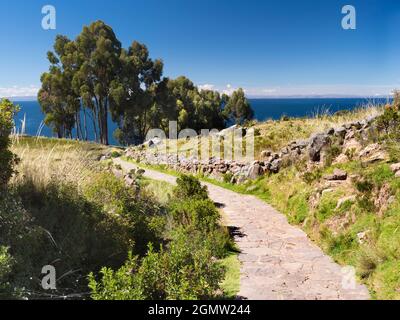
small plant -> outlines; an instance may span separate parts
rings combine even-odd
[[[385,259],[384,253],[376,247],[367,247],[369,248],[364,247],[359,253],[357,260],[357,265],[361,278],[367,278],[371,276],[379,265],[382,264]]]
[[[316,181],[320,180],[322,176],[322,172],[319,168],[312,171],[306,171],[302,176],[302,178],[307,184],[311,184]]]
[[[353,160],[355,157],[356,153],[356,149],[354,148],[349,148],[351,149],[347,149],[345,153],[345,154],[350,161],[354,161]]]
[[[325,164],[324,162],[325,167],[327,167],[331,166],[333,162],[341,153],[342,149],[339,145],[335,144],[333,144],[326,150],[325,159]]]
[[[231,183],[233,176],[234,175],[230,172],[228,172],[223,175],[223,179],[224,183]]]
[[[13,265],[14,267],[15,262],[13,258],[9,253],[9,249],[5,247],[1,246],[0,247],[0,299],[3,294],[9,295],[7,293],[9,292],[11,288],[10,287],[9,278],[12,271]]]
[[[111,157],[114,158],[119,158],[121,155],[121,153],[117,151],[113,151],[111,154]]]
[[[367,179],[360,179],[362,180],[357,180],[355,183],[356,190],[360,192],[360,193],[369,194],[373,191],[374,187],[374,186],[373,182]]]
[[[290,117],[286,115],[282,115],[280,119],[281,121],[285,121],[285,122],[290,120]]]

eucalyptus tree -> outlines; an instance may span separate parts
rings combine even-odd
[[[50,67],[48,72],[44,73],[41,77],[42,86],[38,94],[38,99],[42,109],[46,116],[45,123],[51,127],[58,137],[67,137],[72,138],[72,131],[75,125],[76,127],[77,138],[81,138],[80,119],[80,101],[79,97],[72,87],[71,84],[75,71],[72,57],[75,51],[74,43],[64,36],[57,36],[54,47],[54,52],[48,52],[48,59],[50,63]]]
[[[240,88],[234,92],[227,100],[223,113],[228,121],[233,121],[237,124],[242,124],[245,122],[254,118],[254,112],[249,102],[246,98],[243,89]]]
[[[122,50],[120,59],[122,67],[118,80],[113,82],[111,92],[111,113],[114,121],[118,123],[119,129],[116,135],[120,142],[124,144],[138,143],[143,141],[148,131],[153,127],[158,127],[161,121],[163,105],[162,96],[164,85],[161,79],[163,70],[163,62],[160,60],[152,60],[149,56],[149,51],[145,45],[135,41],[127,50]]]
[[[112,88],[118,87],[117,83],[122,70],[121,55],[122,51],[121,44],[111,27],[100,21],[96,21],[89,26],[85,26],[80,34],[75,41],[75,46],[74,63],[77,65],[72,82],[73,89],[82,97],[82,102],[92,110],[93,118],[98,120],[94,122],[94,130],[99,131],[99,139],[102,144],[108,145],[109,141],[108,134],[108,118],[110,107],[110,102]]]

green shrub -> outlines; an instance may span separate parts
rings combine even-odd
[[[113,175],[108,173],[99,173],[96,177],[94,182],[85,189],[85,195],[88,200],[100,206],[102,210],[112,215],[125,227],[125,231],[129,233],[128,238],[132,239],[135,245],[135,253],[142,255],[146,253],[148,242],[157,243],[161,243],[162,232],[165,222],[164,220],[165,210],[160,206],[151,198],[143,193],[142,190],[135,190],[126,186],[123,180],[117,178]]]
[[[224,183],[231,183],[233,176],[234,175],[230,172],[228,172],[223,175],[223,179]]]
[[[187,175],[183,175],[177,179],[177,186],[174,191],[174,196],[178,199],[189,199],[187,198],[203,200],[208,199],[208,192],[206,186],[202,186],[199,180],[193,176]]]
[[[113,151],[111,154],[112,159],[113,158],[117,158],[121,156],[121,153],[117,151]]]
[[[8,251],[9,249],[5,247],[1,246],[0,247],[0,298],[3,297],[9,297],[10,295],[11,288],[10,287],[10,275],[12,271],[12,268],[15,262],[13,258],[9,253]]]
[[[384,254],[376,248],[368,246],[369,247],[363,247],[358,254],[357,261],[357,269],[359,273],[361,278],[367,278],[371,276],[379,265],[382,264],[385,259]]]
[[[396,108],[391,106],[387,106],[385,109],[383,114],[377,118],[376,123],[378,130],[383,131],[389,138],[389,136],[396,139],[400,138],[400,119],[399,110]]]
[[[208,232],[218,227],[218,222],[220,218],[219,212],[217,211],[213,202],[210,200],[189,199],[176,202],[171,206],[171,214],[176,224],[187,227],[189,226],[193,226],[196,228],[205,232]]]
[[[361,179],[363,180],[358,180],[355,182],[355,186],[356,188],[360,193],[369,194],[373,191],[374,187],[374,186],[373,182],[367,179]]]
[[[182,300],[207,299],[215,297],[219,289],[219,285],[223,279],[224,271],[214,258],[212,254],[204,244],[204,239],[200,234],[196,236],[189,234],[182,228],[175,231],[174,238],[166,249],[161,248],[159,252],[154,251],[151,245],[146,256],[139,262],[137,258],[130,258],[126,264],[116,272],[106,267],[102,271],[102,277],[100,281],[96,281],[94,275],[90,274],[90,287],[92,291],[92,298],[96,300]]]
[[[9,136],[13,127],[13,119],[16,112],[18,108],[10,101],[6,99],[0,100],[0,189],[5,187],[5,186],[14,172],[13,167],[17,160],[16,156],[8,150],[11,142]]]

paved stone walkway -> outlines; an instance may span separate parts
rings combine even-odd
[[[289,224],[285,216],[254,196],[242,195],[208,183],[203,183],[208,187],[210,198],[221,206],[228,220],[227,224],[234,230],[235,240],[241,252],[239,256],[241,263],[241,286],[239,297],[252,300],[274,300],[289,299],[314,300],[318,299],[327,300],[349,300],[369,299],[369,293],[365,286],[357,284],[351,289],[344,289],[342,283],[346,287],[356,280],[348,270],[344,270],[311,241],[303,231]],[[151,170],[146,170],[145,176],[156,180],[160,180],[175,184],[177,179],[172,176]],[[113,160],[121,165],[123,169],[129,171],[137,166],[119,159]]]

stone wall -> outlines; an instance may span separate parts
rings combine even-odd
[[[196,174],[201,173],[221,181],[228,180],[233,183],[242,183],[248,179],[253,180],[265,174],[269,174],[278,173],[282,168],[302,159],[305,159],[314,164],[322,164],[332,144],[337,144],[342,149],[342,153],[337,157],[336,161],[348,161],[346,151],[350,150],[357,156],[367,156],[377,157],[376,161],[384,156],[381,150],[374,150],[372,155],[364,154],[367,152],[360,141],[367,138],[374,129],[374,123],[375,117],[371,117],[362,121],[357,121],[343,125],[339,127],[330,129],[325,132],[312,135],[309,139],[294,141],[283,148],[278,152],[274,152],[267,150],[261,152],[260,159],[250,163],[243,163],[213,158],[206,160],[199,160],[193,157],[189,157],[170,155],[159,153],[149,150],[145,151],[140,148],[130,148],[126,150],[126,156],[146,164],[157,165],[164,165],[179,172]]]

